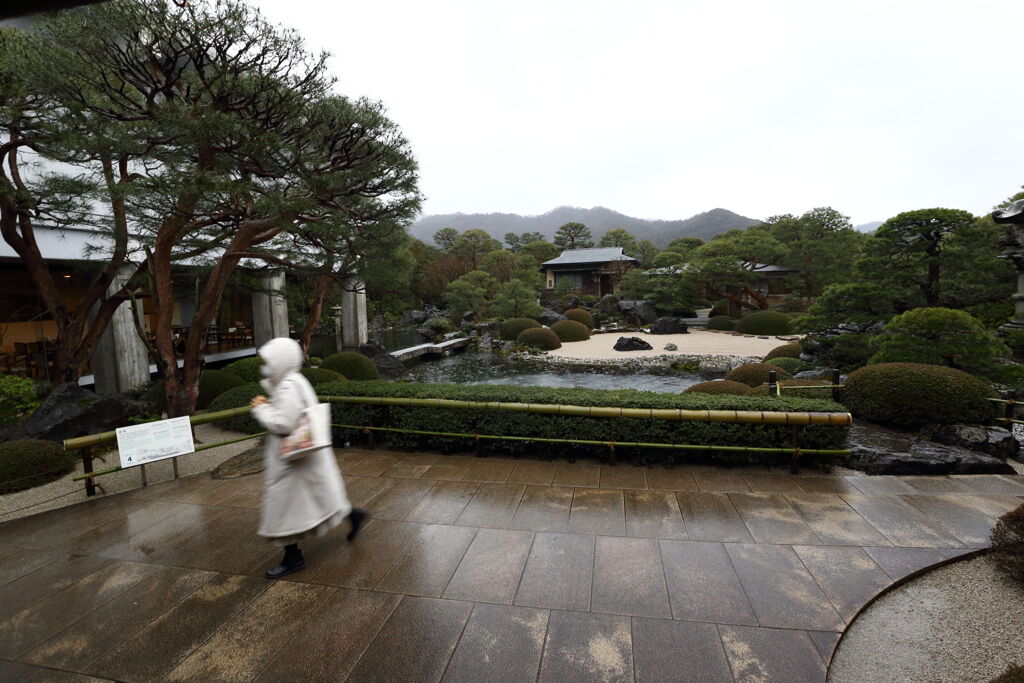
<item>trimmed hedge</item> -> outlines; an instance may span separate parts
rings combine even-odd
[[[683,393],[729,394],[734,395],[749,395],[751,391],[751,387],[740,382],[725,380],[714,380],[712,381],[702,382],[688,387]]]
[[[707,422],[677,422],[623,418],[612,419],[426,407],[368,406],[344,404],[344,423],[428,431],[608,441],[778,447],[790,447],[790,428],[780,425],[750,425]],[[451,399],[467,401],[677,409],[847,412],[836,402],[789,397],[771,398],[693,393],[669,394],[628,390],[602,390],[491,385],[467,385],[372,382],[347,382],[319,386],[320,395]],[[739,453],[676,451],[665,449],[616,448],[618,460],[668,463],[707,459],[723,462],[787,463],[790,457],[787,453],[777,457]],[[608,447],[522,441],[481,440],[480,445],[489,453],[531,457],[608,457]],[[470,438],[384,432],[376,432],[374,438],[396,448],[464,453],[475,445]],[[847,429],[814,425],[801,431],[800,445],[805,448],[844,449]],[[365,439],[360,430],[337,428],[335,439],[339,442]]]
[[[249,383],[223,393],[211,402],[209,409],[212,412],[247,406],[253,398],[267,393],[258,384]],[[249,434],[265,431],[256,420],[248,415],[244,415],[217,422],[217,425],[230,430]]]
[[[262,359],[257,356],[238,360],[222,368],[227,372],[237,375],[246,382],[252,383],[258,382],[263,378],[260,369],[262,365]]]
[[[777,358],[790,358],[799,359],[802,351],[802,345],[800,341],[795,341],[784,344],[773,349],[764,357],[765,361]]]
[[[597,303],[598,299],[595,295],[584,295],[580,297],[583,304],[591,306]]]
[[[985,399],[998,398],[998,394],[985,382],[959,370],[942,366],[913,363],[884,363],[864,367],[850,374],[847,378],[839,397],[853,415],[875,423],[913,430],[928,424],[987,423],[995,416],[996,404]]]
[[[330,370],[338,373],[347,379],[361,381],[375,380],[379,379],[379,372],[376,366],[370,358],[357,352],[339,352],[326,357],[321,364],[322,369]]]
[[[56,480],[72,470],[79,458],[75,454],[65,453],[61,445],[50,441],[25,439],[0,443],[0,494],[7,494],[32,488]]]
[[[561,342],[576,342],[588,340],[590,337],[589,329],[582,323],[570,319],[554,323],[551,327],[551,331],[555,333]]]
[[[196,409],[202,410],[207,408],[214,399],[229,390],[246,384],[245,380],[233,373],[225,370],[213,370],[209,369],[204,371],[199,384],[199,390],[196,405]],[[158,380],[145,392],[145,399],[157,409],[162,411],[166,406],[166,400],[163,380]]]
[[[781,368],[791,375],[793,375],[799,372],[812,369],[812,365],[797,358],[787,357],[778,357],[771,359],[771,364]]]
[[[741,318],[735,322],[735,329],[743,334],[764,335],[772,335],[789,334],[791,329],[790,317],[777,311],[762,310],[753,312]]]
[[[299,372],[314,386],[325,383],[343,381],[347,378],[335,371],[323,368],[302,368]]]
[[[501,323],[500,330],[500,336],[502,340],[509,341],[515,341],[522,332],[527,329],[538,328],[542,327],[537,321],[527,318],[512,318]]]
[[[590,312],[580,308],[574,308],[565,311],[563,315],[569,320],[578,322],[583,325],[589,330],[595,328],[595,322],[593,317]]]
[[[515,341],[520,345],[535,348],[542,350],[553,350],[561,347],[561,342],[557,334],[550,329],[541,327],[527,329],[520,333]]]
[[[725,315],[714,315],[709,318],[707,328],[710,330],[730,331],[734,329],[734,323],[732,319]]]
[[[748,363],[735,368],[726,375],[725,379],[742,383],[751,387],[755,387],[761,384],[769,381],[769,371],[775,370],[777,380],[788,379],[791,375],[780,367],[773,364],[763,363]]]

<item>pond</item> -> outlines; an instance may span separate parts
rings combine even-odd
[[[695,374],[677,373],[673,371],[620,373],[598,370],[587,371],[549,366],[539,362],[513,360],[507,356],[467,351],[443,358],[423,360],[409,366],[409,372],[404,379],[426,383],[452,383],[472,385],[491,384],[569,388],[612,389],[632,389],[665,393],[678,393],[692,385],[710,378]]]

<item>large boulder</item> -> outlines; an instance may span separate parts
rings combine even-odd
[[[406,369],[402,361],[392,355],[378,342],[371,341],[360,346],[360,353],[370,358],[373,362],[381,376],[390,379],[396,379],[405,374]]]
[[[1001,427],[959,424],[941,424],[927,428],[926,433],[929,439],[940,443],[985,453],[1002,459],[1015,458],[1018,452],[1018,443],[1010,431]]]
[[[404,313],[398,321],[397,326],[402,327],[415,327],[421,325],[426,322],[429,316],[427,312],[423,310],[415,310]]]
[[[550,326],[560,321],[568,319],[563,315],[552,308],[545,308],[540,315],[534,318],[543,325]]]
[[[684,334],[688,333],[688,326],[682,317],[659,317],[651,327],[651,334]]]
[[[628,321],[635,325],[647,325],[655,322],[658,317],[653,301],[619,301],[618,306],[619,310],[625,317]]]
[[[850,454],[843,464],[870,474],[906,475],[973,474],[995,474],[1014,473],[1013,469],[1002,460],[987,454],[920,439],[911,434],[855,420],[850,432]]]
[[[25,421],[23,428],[27,437],[59,442],[70,438],[114,430],[115,428],[129,424],[131,419],[149,413],[149,407],[146,403],[123,394],[99,395],[82,388],[74,382],[56,386],[33,414]]]
[[[578,296],[570,295],[553,301],[550,307],[558,313],[563,313],[568,310],[575,308],[579,308],[581,304],[581,300]]]
[[[653,348],[649,343],[637,337],[620,337],[615,344],[613,348],[617,351],[627,351],[652,350]]]
[[[601,314],[608,316],[614,316],[619,314],[620,312],[618,305],[620,301],[619,297],[613,294],[606,294],[598,301],[598,308]]]

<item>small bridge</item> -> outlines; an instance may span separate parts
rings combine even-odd
[[[465,347],[471,343],[471,337],[454,339],[436,344],[428,343],[402,349],[391,352],[391,355],[400,360],[405,361],[425,355],[430,354],[444,354]]]

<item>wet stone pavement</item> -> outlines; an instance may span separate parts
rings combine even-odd
[[[0,680],[403,681],[822,681],[838,636],[863,604],[894,581],[918,569],[982,546],[995,519],[1024,500],[1024,477],[986,475],[942,477],[861,477],[702,467],[666,469],[386,452],[348,449],[338,453],[351,498],[373,516],[356,543],[345,543],[345,527],[303,545],[308,568],[276,583],[262,577],[279,552],[256,536],[261,477],[216,481],[202,474],[0,525]]]

